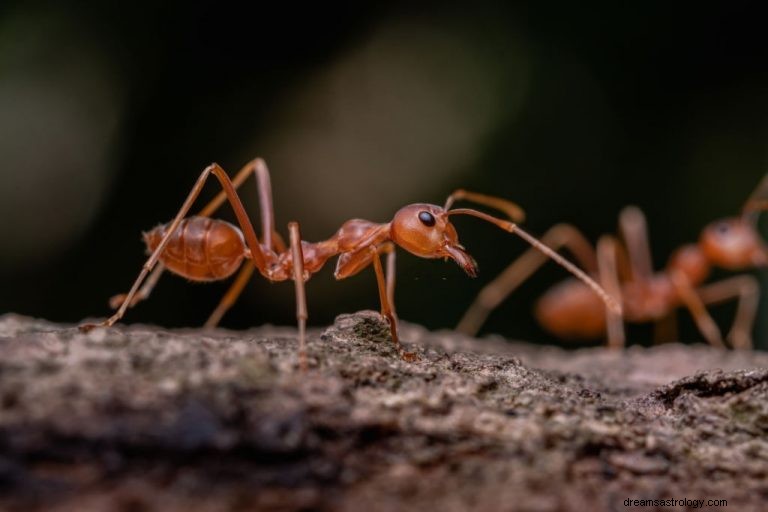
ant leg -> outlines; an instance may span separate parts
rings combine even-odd
[[[634,206],[623,208],[619,215],[619,224],[621,233],[626,247],[632,279],[637,281],[650,279],[653,273],[653,269],[648,234],[647,225],[645,216],[640,209]]]
[[[227,174],[219,165],[214,163],[204,169],[160,242],[143,266],[142,270],[124,300],[117,312],[105,321],[98,324],[84,324],[80,326],[81,330],[87,331],[99,326],[109,327],[121,319],[133,300],[143,282],[154,268],[171,237],[177,229],[199,195],[208,178],[212,174],[218,179],[221,185],[242,229],[253,263],[260,271],[264,275],[268,277],[267,260],[251,223],[235,189]]]
[[[616,258],[618,249],[620,245],[614,237],[608,235],[604,235],[598,240],[597,249],[597,254],[599,271],[600,283],[609,295],[615,299],[618,303],[621,303],[621,289]],[[625,347],[625,336],[623,320],[622,316],[616,312],[606,308],[605,313],[606,317],[607,343],[608,348],[619,349]]]
[[[735,349],[752,349],[752,339],[751,334],[757,310],[759,295],[759,286],[756,279],[749,275],[739,275],[702,287],[697,291],[705,304],[718,303],[736,298],[738,301],[735,319],[727,338]]]
[[[273,237],[276,233],[274,225],[274,212],[272,196],[271,180],[268,168],[264,160],[260,158],[256,158],[241,168],[232,180],[233,187],[237,190],[252,172],[256,178],[259,200],[259,204],[262,226],[262,237],[264,245],[271,248],[273,247]],[[200,216],[210,216],[224,203],[227,198],[227,193],[223,191],[217,194],[198,214]],[[285,246],[284,241],[280,240],[284,248]]]
[[[247,260],[241,269],[239,274],[208,319],[204,325],[204,328],[209,329],[215,328],[229,309],[235,304],[251,277],[255,268],[251,262]],[[279,254],[285,252],[287,248],[280,234],[274,230],[272,240],[273,246],[273,250]]]
[[[134,296],[128,307],[132,308],[139,302],[148,298],[150,294],[165,269],[163,263],[159,263],[149,276],[144,284]],[[118,294],[110,298],[109,302],[111,309],[118,309],[125,300],[128,294]]]
[[[238,190],[252,173],[256,176],[262,220],[262,228],[271,230],[274,247],[277,252],[283,252],[286,247],[282,239],[274,229],[274,216],[272,202],[271,184],[268,170],[265,163],[260,157],[249,162],[241,168],[231,181],[234,189]],[[161,276],[165,268],[163,263],[159,263],[142,287],[135,295],[128,307],[132,308],[139,302],[148,298],[155,285]],[[214,198],[199,211],[198,216],[209,217],[217,211],[226,200],[226,193],[221,191]],[[207,328],[217,313],[220,317],[213,323],[214,327],[232,303],[221,311],[223,301],[230,295],[230,290],[206,323]],[[118,309],[128,294],[119,294],[112,297],[109,302],[112,309]],[[265,245],[271,246],[265,235]]]
[[[390,243],[386,243],[379,247],[379,254],[385,253],[387,254],[386,267],[386,291],[388,300],[393,314],[396,316],[395,303],[394,297],[396,281],[396,254],[394,245]]]
[[[720,330],[708,312],[701,298],[685,276],[677,270],[670,273],[671,281],[683,303],[690,312],[699,330],[710,345],[719,348],[725,348]]]
[[[481,290],[455,329],[470,336],[475,336],[491,312],[550,258],[536,248],[530,248],[511,264],[497,277]],[[541,242],[556,251],[563,247],[567,247],[582,267],[590,273],[597,272],[597,263],[594,251],[590,244],[582,234],[573,226],[566,224],[559,224],[554,226],[543,235]]]
[[[391,304],[388,295],[388,291],[378,248],[370,245],[369,249],[372,259],[376,276],[381,307],[381,313],[387,320],[389,324],[393,342],[398,352],[405,361],[413,361],[415,358],[415,354],[404,351],[399,341],[397,326],[397,319],[394,313],[394,309]]]
[[[304,268],[304,262],[299,225],[296,221],[288,224],[289,232],[293,271],[293,279],[295,284],[296,306],[296,312],[299,335],[299,361],[301,370],[306,372],[307,368],[306,341],[306,324],[308,317],[306,302],[305,283],[306,278]]]
[[[284,252],[287,250],[287,246],[281,235],[276,231],[274,231],[273,234],[272,246],[273,250],[279,254]]]
[[[278,253],[286,252],[287,248],[284,240],[274,228],[274,211],[273,207],[271,183],[269,171],[263,159],[257,158],[247,164],[240,170],[232,181],[236,189],[243,183],[252,172],[256,176],[262,227],[262,236],[264,245],[271,248]],[[204,328],[214,328],[225,314],[235,303],[244,289],[254,270],[253,264],[246,263],[238,276],[205,323]],[[201,210],[200,216],[209,216],[222,205],[227,196],[221,191],[212,201]]]
[[[255,267],[252,262],[246,261],[242,267],[237,277],[223,297],[215,309],[204,324],[204,328],[211,329],[216,327],[224,315],[235,303],[253,274]]]

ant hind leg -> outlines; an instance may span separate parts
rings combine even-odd
[[[143,266],[141,271],[130,290],[125,296],[123,301],[117,312],[101,323],[87,323],[80,326],[81,330],[86,332],[98,326],[109,327],[122,318],[126,311],[132,304],[144,281],[159,261],[161,255],[172,236],[176,231],[200,193],[208,178],[213,175],[217,178],[223,189],[227,199],[234,211],[251,254],[253,264],[263,273],[267,272],[267,257],[263,251],[252,225],[231,180],[223,169],[219,165],[214,163],[205,168],[200,175],[171,224],[157,246]]]

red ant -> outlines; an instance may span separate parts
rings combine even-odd
[[[768,265],[768,250],[757,232],[757,212],[768,208],[768,176],[766,176],[744,205],[741,216],[716,221],[704,227],[697,244],[684,245],[673,253],[663,271],[653,272],[645,218],[639,209],[631,206],[622,210],[619,217],[619,227],[623,244],[610,234],[599,238],[596,251],[575,227],[565,224],[555,225],[541,237],[542,243],[556,250],[565,246],[589,274],[597,277],[609,294],[619,299],[627,322],[635,323],[656,322],[657,339],[664,335],[664,329],[675,319],[671,315],[677,307],[684,306],[690,311],[699,330],[712,346],[725,347],[719,329],[707,311],[706,305],[738,298],[737,312],[728,339],[734,348],[752,348],[751,332],[758,304],[759,288],[756,279],[749,275],[738,275],[703,287],[713,265],[733,271]],[[535,316],[541,325],[556,336],[565,339],[593,339],[607,335],[608,347],[623,347],[625,339],[623,321],[618,315],[605,309],[580,282],[569,279],[554,286],[539,299],[535,309]],[[546,261],[536,253],[530,250],[511,264],[493,281],[483,288],[458,325],[457,330],[470,335],[476,334],[490,313],[495,308]]]
[[[620,315],[620,307],[599,285],[582,271],[517,226],[516,222],[523,218],[523,211],[515,204],[500,198],[459,190],[450,195],[443,207],[427,204],[412,204],[400,209],[390,223],[376,223],[359,219],[348,220],[330,239],[315,243],[301,241],[298,222],[288,223],[290,248],[275,230],[269,170],[263,160],[257,158],[244,166],[232,180],[220,166],[213,163],[202,172],[173,221],[158,226],[143,235],[150,255],[129,292],[111,298],[110,305],[118,310],[112,317],[98,324],[83,324],[80,329],[86,331],[98,326],[110,327],[122,317],[128,308],[147,298],[165,268],[192,281],[211,281],[225,279],[241,268],[239,274],[206,323],[206,327],[213,327],[234,303],[255,269],[271,281],[295,280],[301,368],[306,368],[305,344],[307,313],[304,283],[332,257],[338,256],[335,279],[345,279],[373,264],[377,280],[382,315],[388,320],[393,341],[403,359],[413,359],[413,355],[402,351],[399,342],[394,304],[394,270],[396,245],[419,257],[453,259],[471,278],[477,274],[476,263],[459,242],[456,230],[449,220],[450,215],[469,215],[482,219],[519,236],[577,276],[604,301],[610,310]],[[236,191],[252,172],[256,177],[261,210],[262,242],[258,238]],[[217,178],[223,189],[197,216],[185,217],[211,174]],[[473,209],[451,207],[456,200],[464,200],[495,209],[507,215],[512,221],[503,220]],[[232,207],[241,229],[224,221],[209,218],[227,199]],[[387,253],[387,273],[386,280],[380,257]]]

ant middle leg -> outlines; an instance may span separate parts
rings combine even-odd
[[[306,278],[304,268],[304,258],[301,243],[300,229],[298,222],[290,222],[289,227],[290,246],[292,258],[293,278],[295,284],[296,306],[296,312],[299,336],[299,361],[301,370],[306,372],[307,368],[306,341],[306,326],[308,315],[306,301],[305,282]]]

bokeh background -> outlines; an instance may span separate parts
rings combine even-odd
[[[344,220],[357,217],[386,222],[399,207],[411,202],[441,202],[454,187],[498,194],[518,202],[528,211],[527,229],[539,235],[556,222],[578,225],[591,239],[615,230],[617,213],[625,204],[638,204],[648,216],[655,264],[661,267],[676,246],[695,240],[706,222],[736,212],[768,168],[768,41],[758,2],[735,1],[689,7],[668,2],[639,3],[546,1],[515,4],[485,0],[469,2],[326,2],[303,5],[285,2],[254,2],[231,8],[221,2],[4,2],[0,9],[0,310],[68,322],[108,314],[107,297],[128,289],[145,258],[140,232],[172,218],[204,165],[216,160],[232,173],[256,154],[265,157],[272,171],[278,226],[297,218],[308,241],[330,236]],[[471,281],[456,265],[399,254],[397,304],[401,317],[434,328],[453,327],[477,291],[526,248],[523,242],[474,219],[457,219],[461,239],[480,263],[480,278]],[[172,326],[201,325],[228,284],[192,285],[177,277],[163,277],[152,298],[130,312],[125,320]],[[327,325],[337,313],[379,307],[372,271],[336,283],[332,263],[308,283],[310,323]],[[238,329],[263,323],[294,324],[293,285],[255,279],[222,325]],[[550,263],[492,316],[484,331],[535,341],[552,342],[531,320],[532,300],[566,274]],[[723,329],[729,325],[734,307],[722,306],[714,311]],[[248,185],[241,194],[256,219],[255,186]],[[629,334],[634,343],[650,340],[650,327],[639,327]],[[683,339],[701,339],[682,313]],[[766,322],[760,317],[755,335],[766,348]],[[212,183],[205,198],[218,191]]]

